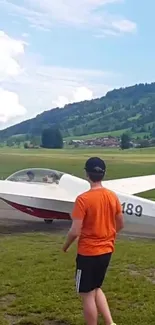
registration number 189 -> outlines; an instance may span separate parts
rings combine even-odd
[[[131,203],[127,203],[126,202],[122,203],[122,212],[127,214],[130,215],[135,215],[139,217],[141,217],[143,212],[143,207],[140,205],[135,205]]]

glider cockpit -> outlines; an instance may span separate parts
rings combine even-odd
[[[44,183],[42,184],[48,183],[53,184],[51,183],[59,184],[59,182],[64,173],[56,170],[43,168],[28,168],[30,169],[26,169],[18,171],[9,176],[6,180],[8,181],[19,182],[23,182],[40,183]]]

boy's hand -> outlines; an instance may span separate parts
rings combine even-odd
[[[66,244],[66,242],[63,246],[62,250],[64,251],[62,252],[67,252],[68,248]]]

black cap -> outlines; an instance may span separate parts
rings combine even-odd
[[[85,167],[84,169],[89,173],[104,174],[106,169],[106,167],[105,162],[101,159],[97,157],[93,157],[89,158],[86,162]]]

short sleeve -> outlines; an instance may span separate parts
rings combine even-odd
[[[122,207],[120,202],[117,196],[116,198],[116,215],[123,213],[122,212]]]
[[[74,204],[71,216],[72,219],[76,219],[83,220],[85,216],[86,212],[86,208],[84,200],[80,196],[78,197],[77,198]]]

